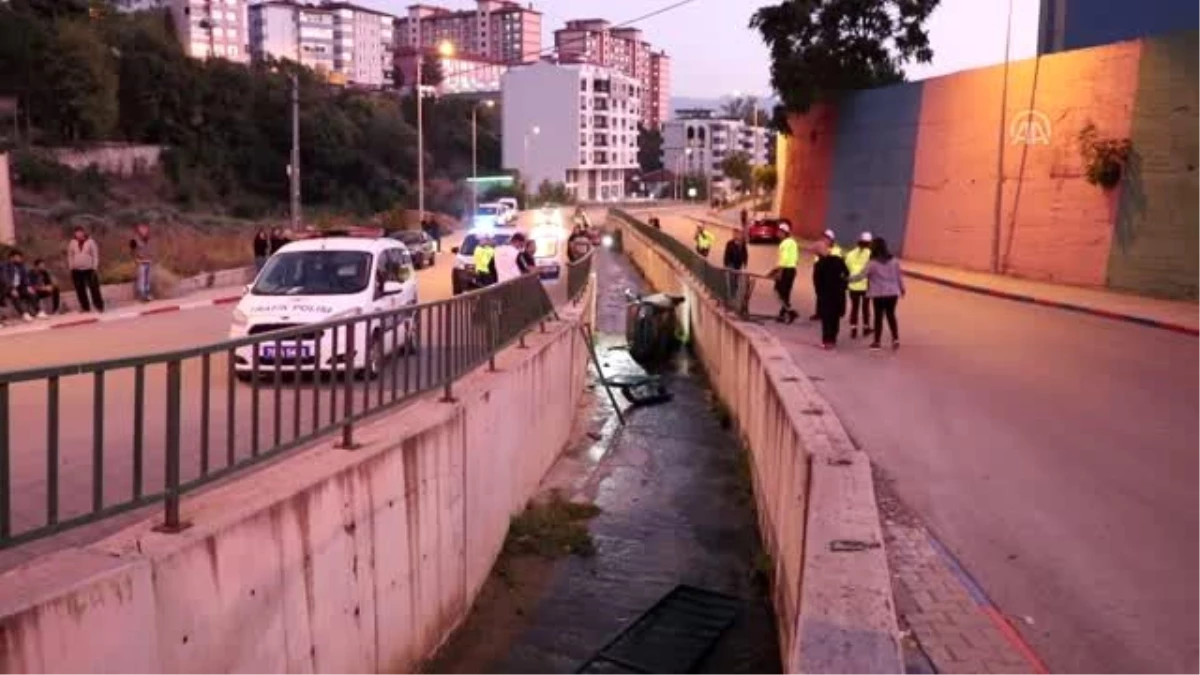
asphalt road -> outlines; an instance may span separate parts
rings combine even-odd
[[[957,557],[1052,669],[1061,672],[1197,672],[1198,527],[1198,351],[1196,338],[1096,317],[995,299],[909,279],[909,291],[898,310],[904,347],[898,352],[871,352],[843,335],[837,352],[819,350],[819,327],[802,319],[788,329],[771,324],[805,371],[813,377],[854,438],[893,482],[898,494]],[[801,271],[794,296],[803,318],[813,309],[808,270]],[[751,246],[751,271],[764,272],[774,264],[774,246]],[[751,311],[772,315],[779,308],[766,283],[757,288]],[[684,241],[691,241],[694,222],[663,217],[663,227]],[[719,241],[713,255],[718,263],[727,232],[716,229]]]
[[[14,383],[9,388],[9,416],[11,527],[14,535],[49,524],[50,503],[57,507],[59,521],[90,513],[94,507],[95,467],[101,467],[104,507],[124,502],[139,494],[152,494],[162,489],[165,466],[167,373],[164,365],[145,367],[140,421],[137,417],[136,374],[133,368],[116,369],[105,375],[102,419],[103,457],[95,461],[96,383],[94,374],[64,375],[58,382],[58,423],[51,426],[49,386],[45,381]],[[187,481],[242,460],[330,424],[335,409],[340,417],[345,405],[345,383],[336,380],[289,377],[267,377],[252,385],[230,379],[225,353],[212,355],[206,372],[201,358],[186,359],[181,366],[182,481]],[[223,305],[110,323],[101,323],[0,338],[0,372],[169,352],[217,343],[227,338],[234,305]],[[396,358],[384,376],[370,383],[352,381],[354,412],[427,387],[440,377],[447,351],[439,320],[422,323],[418,354]],[[451,297],[450,270],[454,261],[449,249],[462,239],[460,235],[445,238],[435,266],[418,272],[419,299],[425,302]],[[48,461],[51,433],[57,434],[58,462]],[[135,429],[140,429],[141,492],[135,490],[139,436]],[[57,469],[58,495],[49,493],[51,464]],[[479,357],[459,349],[449,351],[450,358]],[[21,557],[0,555],[0,568]],[[520,223],[528,227],[528,215]]]

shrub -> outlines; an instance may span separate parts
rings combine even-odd
[[[1114,188],[1119,184],[1124,169],[1127,165],[1132,151],[1132,144],[1128,138],[1120,139],[1101,137],[1094,124],[1089,123],[1080,131],[1078,139],[1080,152],[1085,166],[1085,178],[1090,184],[1099,186],[1106,190]]]

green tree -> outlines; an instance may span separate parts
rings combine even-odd
[[[428,87],[436,87],[442,84],[444,80],[444,72],[441,61],[435,54],[427,53],[422,56],[422,71],[421,73],[422,85]]]
[[[720,113],[724,118],[740,120],[749,125],[764,126],[770,122],[771,117],[770,112],[760,107],[758,99],[752,96],[731,97],[722,103]]]
[[[804,113],[817,103],[833,102],[844,93],[901,82],[904,78],[903,66],[910,62],[928,63],[933,55],[924,24],[940,0],[783,0],[780,4],[761,7],[753,14],[749,26],[759,31],[771,52],[771,84],[781,97],[783,111]],[[781,119],[777,113],[776,126]]]
[[[43,101],[37,114],[44,119],[43,125],[57,141],[82,141],[106,138],[115,125],[118,117],[116,66],[109,48],[86,22],[74,21],[56,21],[43,66],[47,94],[53,99],[53,105],[48,101]]]
[[[101,10],[107,8],[107,3],[90,0],[10,0],[14,11],[27,13],[45,19],[87,18],[91,9]]]
[[[539,186],[536,193],[531,200],[531,206],[550,204],[565,205],[573,203],[574,199],[564,183],[560,182],[552,182],[548,180],[543,180]]]
[[[663,169],[662,158],[662,144],[663,140],[661,132],[656,129],[652,129],[639,124],[637,141],[638,147],[638,153],[637,157],[641,173],[649,173]]]
[[[756,187],[767,192],[771,192],[776,188],[778,177],[776,167],[770,164],[753,167],[753,181]]]
[[[750,187],[752,178],[752,168],[749,155],[741,151],[736,151],[729,154],[721,161],[720,167],[724,175],[738,182],[739,189],[746,189]]]

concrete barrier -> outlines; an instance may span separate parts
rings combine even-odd
[[[655,289],[685,295],[687,329],[718,395],[730,409],[752,458],[755,497],[762,534],[773,565],[772,592],[785,672],[903,672],[898,629],[868,457],[854,446],[832,410],[778,340],[764,327],[732,319],[681,267],[617,217],[611,222],[622,229],[623,249]]]
[[[559,308],[564,320],[527,336],[528,349],[510,348],[497,357],[498,372],[477,371],[455,384],[456,403],[443,403],[435,393],[357,429],[361,447],[351,452],[323,443],[183,501],[183,515],[192,527],[176,535],[153,532],[154,522],[144,522],[96,544],[57,553],[0,576],[0,671],[11,672],[414,672],[464,618],[502,546],[511,514],[523,508],[568,437],[586,377],[587,349],[574,322],[591,319],[594,295],[577,309]]]

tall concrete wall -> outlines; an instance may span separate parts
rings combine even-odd
[[[1196,298],[1200,269],[1197,265],[1198,229],[1197,169],[1200,146],[1197,135],[1198,65],[1198,33],[1193,31],[1147,41],[1142,48],[1130,135],[1136,154],[1129,181],[1124,184],[1107,267],[1108,284],[1113,288],[1158,296]]]
[[[193,527],[175,536],[153,532],[149,521],[96,544],[54,554],[0,577],[0,669],[4,672],[414,672],[464,618],[503,544],[510,515],[522,508],[567,439],[584,384],[587,351],[573,323],[588,311],[566,311],[547,334],[531,334],[528,349],[511,348],[497,357],[498,373],[476,372],[456,384],[457,403],[441,403],[434,394],[357,430],[362,447],[352,452],[324,443],[183,502],[183,514]]]
[[[785,349],[765,328],[732,320],[675,262],[628,226],[622,227],[623,249],[656,290],[684,294],[688,332],[718,395],[731,411],[750,454],[759,525],[773,565],[772,591],[784,672],[903,672],[886,558],[882,547],[851,555],[831,552],[828,544],[837,538],[882,542],[868,458],[854,447],[835,415]]]
[[[909,259],[982,271],[998,270],[1015,276],[1062,283],[1112,288],[1173,298],[1197,297],[1197,81],[1196,30],[1141,41],[1125,42],[979,69],[911,84],[858,93],[842,101],[836,111],[823,107],[793,118],[780,209],[812,237],[828,226],[846,240],[865,228],[884,235]],[[1078,135],[1090,123],[1103,139],[1132,139],[1135,156],[1121,185],[1111,192],[1087,183]]]

